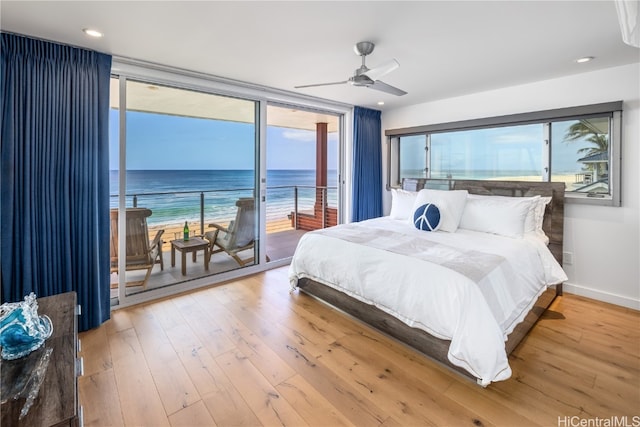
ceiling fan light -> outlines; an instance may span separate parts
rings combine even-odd
[[[365,74],[362,74],[351,77],[349,80],[350,83],[355,86],[369,86],[371,85],[375,82]]]

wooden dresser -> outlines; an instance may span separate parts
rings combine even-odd
[[[53,326],[53,334],[40,349],[31,354],[37,357],[48,349],[52,350],[47,368],[37,396],[27,414],[19,421],[19,415],[26,401],[24,397],[9,400],[1,406],[1,426],[27,426],[32,427],[47,426],[78,426],[82,424],[78,399],[77,375],[81,373],[81,361],[77,360],[78,343],[77,332],[77,315],[78,311],[75,291],[48,297],[38,298],[38,314],[50,316]],[[30,355],[21,359],[10,361],[2,361],[2,368],[12,368],[15,372],[20,370],[19,364],[27,363]],[[14,381],[7,378],[3,374],[3,381]],[[8,364],[18,364],[13,367]],[[3,384],[4,389],[8,384]],[[28,369],[23,370],[28,373]]]

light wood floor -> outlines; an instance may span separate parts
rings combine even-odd
[[[81,335],[85,374],[79,381],[85,426],[277,426],[332,425],[373,426],[446,425],[571,426],[583,420],[624,419],[632,426],[633,416],[640,416],[640,316],[639,312],[571,295],[560,297],[509,359],[513,372],[512,378],[483,388],[304,294],[288,293],[287,266],[231,283],[114,312],[110,321]]]

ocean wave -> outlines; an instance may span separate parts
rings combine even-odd
[[[231,171],[127,171],[127,189],[125,198],[127,207],[137,206],[150,209],[153,213],[147,220],[148,225],[156,226],[180,224],[186,221],[190,223],[199,222],[203,214],[206,223],[213,222],[227,223],[236,217],[236,201],[242,197],[253,197],[254,171]],[[315,170],[289,170],[285,171],[269,171],[266,198],[266,221],[273,221],[287,218],[296,209],[296,192],[299,212],[312,211],[316,200]],[[337,206],[337,190],[334,188],[327,191],[326,198],[329,206]],[[112,189],[117,187],[118,175],[117,171],[111,171]],[[117,192],[111,195],[111,208],[117,208],[118,204]]]

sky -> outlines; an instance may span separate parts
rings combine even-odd
[[[194,170],[255,169],[255,128],[253,124],[139,112],[127,112],[127,168],[131,170]],[[529,171],[542,169],[543,136],[541,124],[533,124],[437,134],[432,135],[432,170],[458,170],[468,168],[475,170],[513,169],[512,164]],[[315,169],[315,132],[269,126],[267,130],[267,169]],[[582,165],[577,162],[579,148],[590,145],[582,143],[559,143],[571,122],[557,122],[552,125],[553,139],[552,167],[555,173],[580,171]],[[419,141],[411,151],[405,149],[401,161],[403,170],[424,169],[424,143]],[[110,170],[118,169],[118,110],[110,110]],[[338,142],[336,133],[329,134],[328,170],[336,170],[338,163]],[[411,137],[424,141],[424,136]]]
[[[137,112],[127,112],[127,168],[133,170],[209,170],[232,169],[255,169],[255,126],[251,124]],[[267,131],[267,169],[315,169],[315,131],[306,131],[268,126]],[[118,121],[118,110],[111,109],[110,114],[110,169],[117,169],[119,152],[118,147],[119,126]],[[337,133],[333,133],[328,135],[328,170],[337,169],[338,147]]]
[[[513,170],[515,165],[526,171],[541,171],[543,164],[544,137],[542,124],[533,124],[531,125],[509,126],[488,129],[432,134],[432,170],[462,170],[466,168],[474,170]],[[574,142],[563,142],[563,138],[568,128],[574,121],[554,122],[552,126],[553,151],[552,156],[552,169],[555,173],[580,171],[583,165],[576,160],[585,155],[576,153],[580,148],[592,146],[588,143]],[[404,155],[401,160],[403,170],[418,170],[424,168],[424,136],[416,136],[411,150]]]

